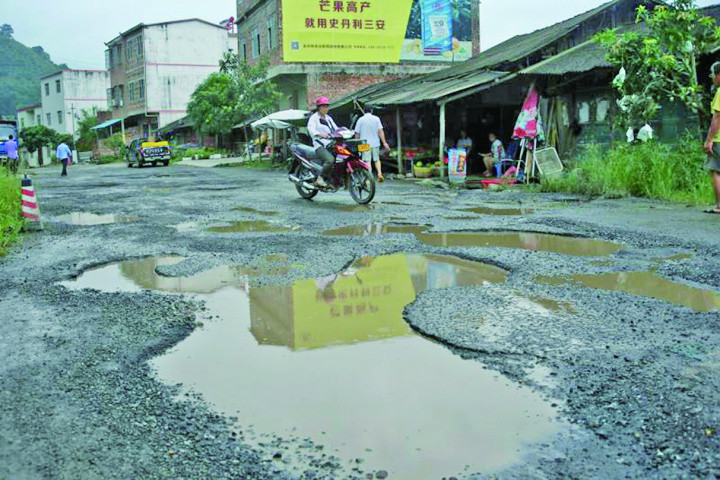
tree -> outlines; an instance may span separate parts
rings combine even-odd
[[[12,38],[13,34],[14,34],[14,30],[12,26],[8,24],[4,24],[0,26],[0,36],[11,38]]]
[[[43,147],[43,146],[57,144],[58,136],[58,132],[43,125],[37,125],[26,128],[20,132],[19,136],[23,142],[23,146],[31,153],[33,153]]]
[[[97,115],[97,108],[93,107],[91,111],[83,110],[82,113],[82,117],[77,122],[77,130],[76,130],[78,137],[76,143],[77,150],[85,151],[92,150],[96,140],[96,135],[91,128],[98,124]]]
[[[639,28],[620,34],[617,29],[604,30],[594,37],[606,50],[607,61],[620,68],[620,72],[613,83],[621,97],[618,101],[620,113],[618,123],[624,128],[648,122],[657,115],[662,101],[681,102],[693,113],[703,116],[706,97],[703,87],[698,82],[696,65],[699,55],[707,51],[708,47],[720,41],[720,30],[713,19],[698,13],[694,0],[673,0],[667,5],[658,5],[650,12],[643,4],[637,8],[636,23]]]

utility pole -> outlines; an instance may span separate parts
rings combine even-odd
[[[75,111],[76,109],[74,104],[71,104],[70,112],[72,123],[72,130],[73,144],[74,144],[76,140],[75,119]]]

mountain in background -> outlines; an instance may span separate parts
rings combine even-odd
[[[40,103],[40,78],[66,68],[66,65],[58,65],[52,62],[49,55],[39,46],[29,48],[12,38],[13,30],[10,25],[6,24],[0,26],[0,115],[15,115],[15,108]]]

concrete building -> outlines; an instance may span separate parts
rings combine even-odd
[[[42,106],[41,123],[63,134],[75,135],[74,129],[77,128],[77,121],[82,118],[82,112],[85,111],[89,113],[106,108],[106,92],[109,85],[109,73],[104,70],[75,70],[65,69],[40,79],[40,89]]]
[[[398,64],[377,63],[288,63],[283,61],[282,36],[282,0],[237,0],[238,54],[252,64],[265,56],[270,62],[268,76],[277,86],[282,95],[277,109],[313,108],[315,99],[321,95],[327,96],[333,101],[368,86],[408,76],[431,72],[447,67],[447,63],[410,60],[403,60]],[[479,49],[479,34],[473,28],[473,36],[468,45],[468,56]],[[479,25],[479,12],[476,5],[472,10],[472,22]]]
[[[208,75],[219,70],[219,62],[227,51],[234,51],[237,45],[237,38],[223,26],[194,18],[153,24],[138,24],[107,43],[106,62],[110,75],[110,85],[107,91],[107,108],[111,110],[111,119],[100,125],[108,126],[115,123],[120,123],[127,139],[142,135],[146,136],[167,124],[186,116],[189,98],[196,88]]]
[[[18,124],[18,131],[21,132],[26,128],[43,124],[43,115],[42,104],[36,104],[21,108],[16,111],[16,116]],[[32,167],[40,166],[44,164],[49,164],[51,156],[50,147],[45,147],[40,150],[32,153],[23,148],[20,149],[20,155],[23,160],[27,161],[28,165]]]

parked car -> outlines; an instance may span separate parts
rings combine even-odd
[[[126,156],[128,167],[132,167],[134,163],[140,168],[147,164],[151,163],[154,165],[161,163],[165,166],[169,165],[172,154],[172,148],[168,141],[151,141],[146,137],[133,140],[129,145]]]

